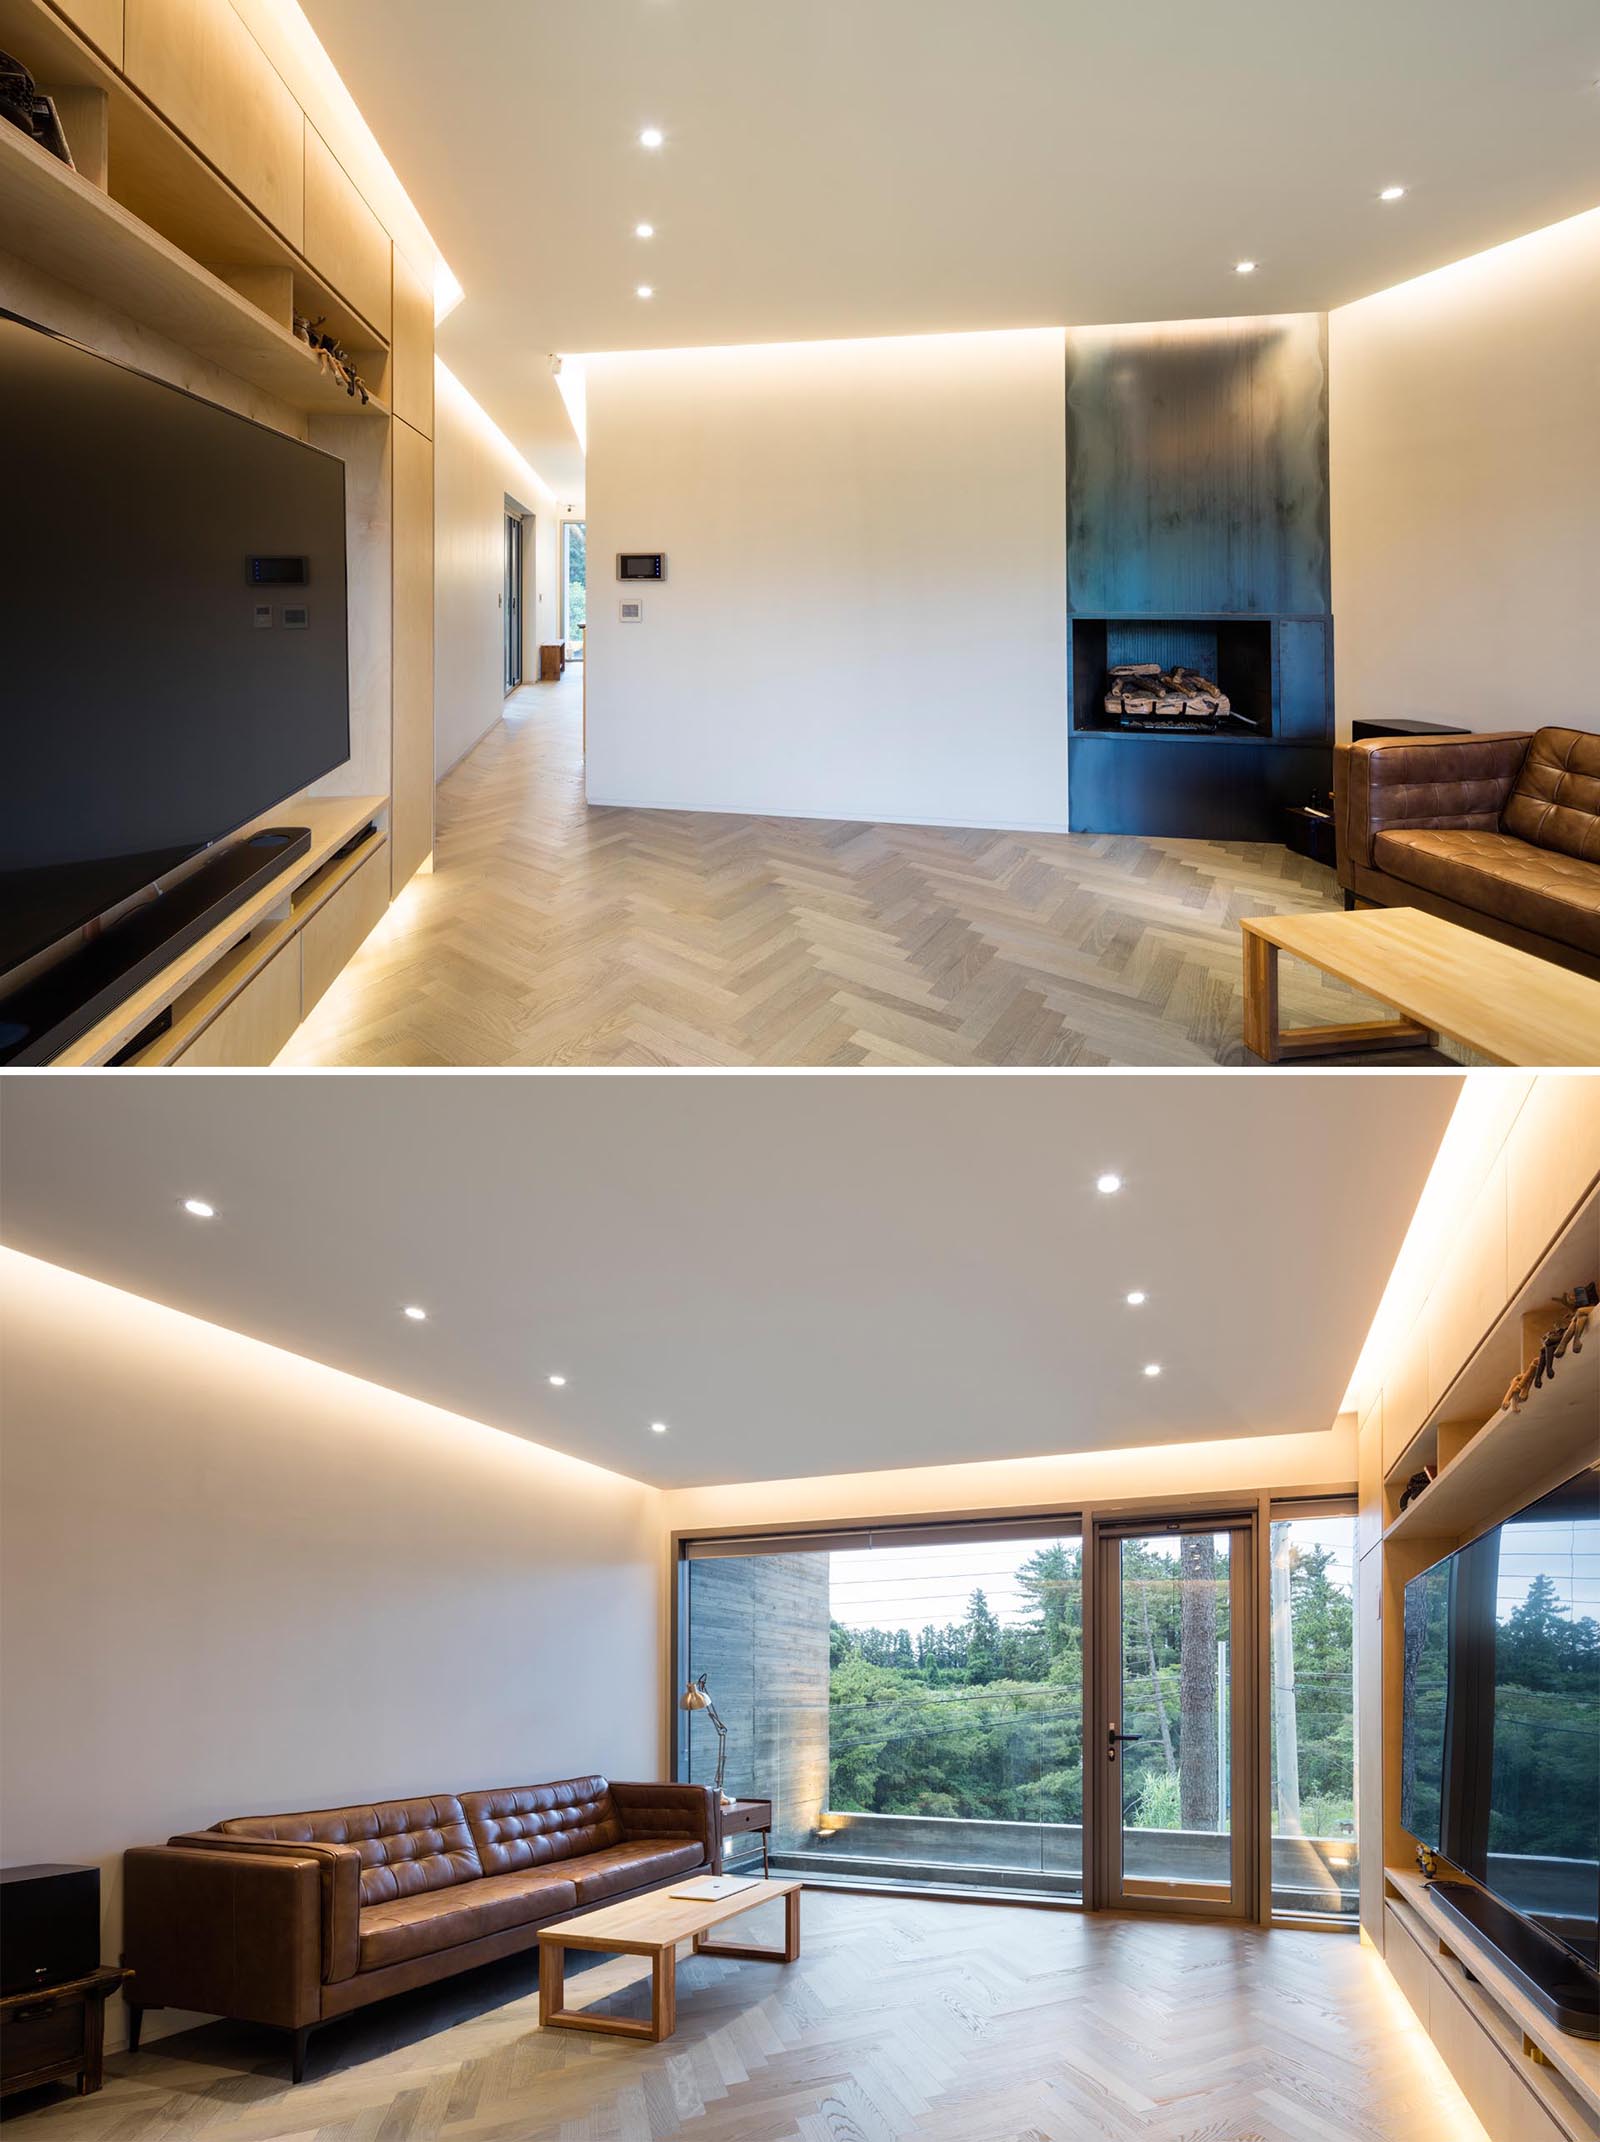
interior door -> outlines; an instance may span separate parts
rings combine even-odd
[[[1103,1769],[1100,1893],[1108,1907],[1219,1917],[1254,1917],[1258,1829],[1253,1519],[1208,1517],[1098,1528],[1103,1603],[1098,1746],[1092,1757]]]
[[[508,693],[522,683],[522,665],[522,544],[523,530],[520,516],[507,513],[505,521],[505,561],[502,606],[504,625],[504,684]]]

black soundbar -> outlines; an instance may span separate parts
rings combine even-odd
[[[166,892],[133,909],[101,933],[0,1000],[0,1065],[34,1065],[47,1063],[311,847],[309,827],[268,828],[222,848]]]
[[[1427,1885],[1427,1893],[1448,1915],[1492,1947],[1497,1961],[1534,2004],[1564,2031],[1588,2039],[1600,2038],[1600,1978],[1536,1923],[1470,1883],[1437,1879]]]

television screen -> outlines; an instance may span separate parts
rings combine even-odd
[[[0,312],[0,592],[0,976],[341,764],[349,754],[343,461]]]
[[[1402,1748],[1402,1819],[1405,1827],[1514,1910],[1536,1923],[1592,1966],[1600,1962],[1600,1472],[1588,1470],[1408,1583],[1405,1596],[1405,1718]]]

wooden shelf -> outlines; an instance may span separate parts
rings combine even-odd
[[[1562,1230],[1432,1406],[1384,1477],[1385,1491],[1398,1490],[1417,1470],[1438,1464],[1441,1431],[1452,1430],[1452,1440],[1459,1442],[1463,1427],[1469,1430],[1497,1415],[1507,1386],[1524,1366],[1523,1323],[1526,1316],[1540,1317],[1545,1328],[1556,1320],[1558,1297],[1595,1277],[1600,1256],[1600,1189],[1599,1185],[1584,1198]],[[1590,1337],[1585,1350],[1600,1342]]]
[[[1396,1867],[1384,1867],[1385,1881],[1391,1896],[1420,1927],[1430,1952],[1440,1947],[1448,1954],[1429,1956],[1451,1981],[1453,1989],[1515,2064],[1522,2079],[1569,2128],[1580,2106],[1590,2121],[1600,2117],[1600,2044],[1560,2030],[1503,1969],[1492,1950],[1433,1902],[1421,1874]],[[1527,2047],[1535,2048],[1539,2060],[1526,2058]],[[1557,2089],[1551,2087],[1550,2077],[1560,2078]]]
[[[1516,1411],[1499,1410],[1439,1472],[1433,1484],[1389,1525],[1381,1537],[1386,1544],[1399,1537],[1461,1539],[1600,1459],[1600,1328],[1599,1324],[1586,1335],[1581,1353],[1569,1353],[1557,1363],[1554,1374]]]
[[[301,411],[386,418],[389,411],[375,398],[364,406],[322,368],[306,345],[110,197],[11,126],[0,127],[0,243],[4,250],[89,293]]]
[[[220,1002],[235,993],[279,946],[254,935],[265,924],[291,924],[284,937],[302,925],[310,911],[295,898],[367,825],[386,821],[389,799],[371,796],[352,798],[301,798],[289,800],[241,831],[288,823],[309,825],[312,837],[309,853],[230,913],[225,919],[53,1060],[53,1068],[105,1064],[158,1016],[197,988],[180,1009],[181,1036],[159,1035],[139,1057],[140,1063],[164,1061],[213,1016]],[[313,900],[328,897],[370,852],[365,845],[339,872],[312,889]],[[253,941],[242,954],[238,950],[247,938]]]

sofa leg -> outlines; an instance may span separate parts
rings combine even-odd
[[[292,2085],[299,2085],[304,2078],[307,2048],[311,2033],[312,2025],[297,2027],[292,2033]]]
[[[139,2049],[144,2012],[143,2007],[130,2003],[126,2003],[128,2018],[128,2040],[127,2049],[130,2054],[137,2053]]]
[[[1347,888],[1343,893],[1343,904],[1345,912],[1354,912],[1357,906],[1357,895]]]

